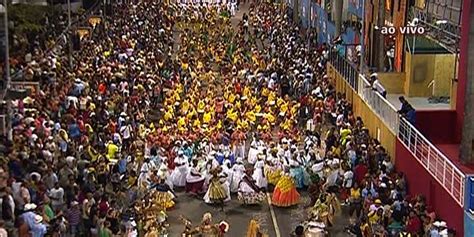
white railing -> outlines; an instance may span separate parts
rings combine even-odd
[[[10,88],[16,90],[30,90],[32,94],[39,92],[40,87],[39,82],[25,81],[11,81],[10,84]]]
[[[366,103],[380,118],[392,132],[396,135],[399,129],[400,117],[398,113],[396,108],[379,93],[376,91],[372,90],[370,83],[365,78],[362,74],[359,74],[359,79],[358,77],[359,82],[357,83],[358,87],[358,93]]]
[[[381,96],[378,92],[372,90],[370,84],[361,73],[356,83],[351,84],[348,75],[341,74],[348,83],[352,86],[355,84],[358,94],[363,100],[378,116],[399,139],[415,158],[461,207],[464,207],[465,177],[462,171],[457,168],[448,158],[427,139],[411,124],[397,113],[397,109],[387,100]]]
[[[405,119],[401,117],[398,137],[399,139],[418,161],[431,175],[434,179],[438,181],[441,185],[461,207],[464,207],[465,176],[462,171],[457,168],[444,154],[431,143],[411,124]]]

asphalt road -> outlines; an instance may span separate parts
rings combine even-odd
[[[289,237],[294,228],[306,219],[307,210],[304,208],[310,200],[305,192],[301,192],[302,199],[299,205],[294,207],[286,208],[272,207],[267,201],[259,206],[244,206],[239,203],[236,196],[233,196],[231,201],[225,205],[224,211],[221,211],[220,207],[205,204],[202,199],[199,199],[178,191],[176,196],[178,196],[176,205],[173,209],[168,211],[168,219],[170,235],[172,237],[179,236],[184,229],[184,226],[180,220],[180,216],[184,216],[192,222],[194,227],[199,224],[204,213],[209,212],[213,215],[213,222],[217,223],[223,220],[227,221],[230,225],[229,233],[225,236],[234,237],[244,237],[250,220],[253,219],[257,220],[261,227],[262,231],[266,233],[271,237]],[[349,224],[345,208],[343,208],[343,212],[341,216],[337,217],[334,226],[330,228],[331,237],[344,237],[349,235],[344,232],[344,227]],[[232,25],[235,27],[242,18],[243,14],[248,11],[249,5],[243,5],[231,20]],[[176,39],[176,44],[179,44],[179,39]],[[176,33],[175,37],[179,38]],[[272,211],[274,215],[272,218]]]

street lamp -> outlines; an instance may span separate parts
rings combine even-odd
[[[73,64],[72,61],[72,32],[73,34],[71,27],[72,23],[71,16],[71,0],[67,0],[67,6],[68,24],[67,30],[66,32],[68,36],[68,57],[69,65],[72,69]]]
[[[6,71],[5,75],[6,87],[7,90],[10,86],[10,74],[9,55],[9,34],[8,25],[9,27],[8,20],[7,1],[8,0],[4,0],[3,2],[3,6],[1,6],[0,11],[4,16],[4,26],[5,42],[4,40],[5,46],[5,71]]]

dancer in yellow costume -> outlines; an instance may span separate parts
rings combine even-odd
[[[300,195],[297,191],[292,177],[288,174],[284,174],[279,180],[274,190],[272,197],[272,205],[278,206],[281,207],[287,207],[291,206],[296,205],[299,203]]]

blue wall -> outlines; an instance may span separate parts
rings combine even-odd
[[[464,211],[464,235],[462,236],[471,237],[469,236],[474,236],[474,216],[472,212],[474,211],[474,176],[470,175],[472,176],[466,176],[465,194]]]
[[[312,25],[316,28],[319,34],[317,39],[318,43],[331,42],[335,37],[335,26],[334,22],[328,21],[328,15],[324,9],[319,5],[313,1],[309,0],[302,0],[301,5],[307,6],[306,11],[309,10],[310,6],[315,15],[313,19],[314,21]],[[362,4],[362,0],[350,0],[348,7],[348,12],[361,18],[363,14]],[[355,31],[353,28],[350,27],[346,29],[346,32],[342,36],[343,40],[345,44],[350,44],[355,43],[355,38],[357,34],[360,42],[360,33]],[[303,11],[301,6],[301,13],[300,17],[302,18],[303,26],[307,27],[311,19],[311,16],[312,15],[306,12],[303,16]],[[305,19],[309,17],[310,19]],[[358,5],[353,4],[357,3]]]

